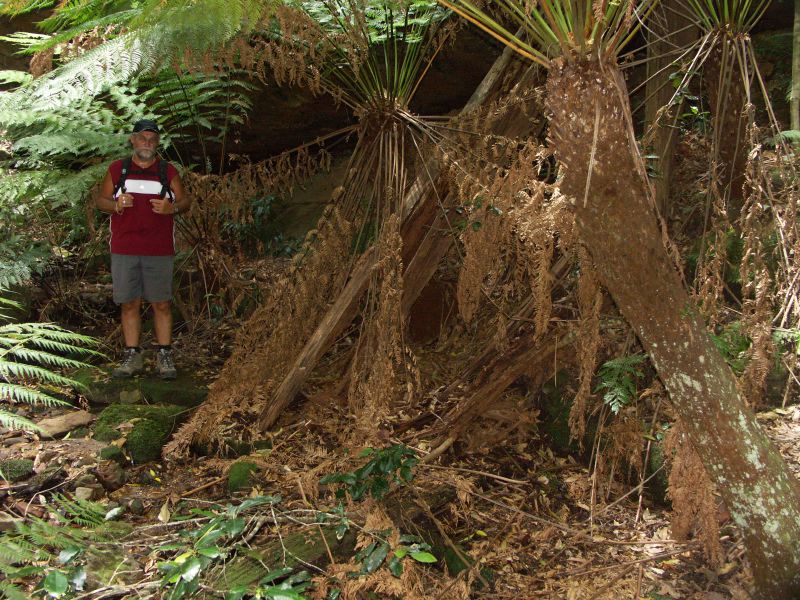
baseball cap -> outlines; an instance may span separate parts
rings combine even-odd
[[[146,131],[150,131],[159,134],[159,129],[158,125],[155,121],[147,119],[143,119],[135,122],[133,129],[133,133],[136,133]]]

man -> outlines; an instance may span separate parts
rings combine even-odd
[[[187,198],[176,169],[158,158],[159,128],[154,121],[145,119],[135,123],[130,139],[133,151],[132,158],[111,163],[103,181],[97,203],[98,209],[111,214],[111,263],[114,301],[121,306],[121,324],[126,348],[120,364],[111,374],[116,378],[128,378],[143,371],[142,351],[139,345],[141,329],[141,303],[143,298],[153,307],[155,336],[157,344],[156,363],[159,376],[164,379],[175,379],[176,373],[171,347],[172,325],[171,301],[174,254],[174,215],[187,211],[192,200]]]

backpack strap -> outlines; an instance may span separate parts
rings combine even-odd
[[[169,163],[163,160],[159,160],[158,168],[159,170],[159,177],[162,188],[160,194],[159,194],[161,198],[167,198],[173,203],[175,200],[174,194],[170,188],[167,176],[167,172]]]
[[[131,167],[132,161],[132,157],[123,158],[120,177],[116,184],[114,188],[113,196],[111,197],[116,197],[119,192],[126,193],[125,185],[127,178],[129,172]]]

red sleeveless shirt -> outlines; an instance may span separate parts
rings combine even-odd
[[[133,207],[125,208],[122,214],[111,213],[111,252],[117,254],[151,256],[159,256],[174,255],[174,218],[172,214],[164,215],[153,212],[150,200],[160,197],[161,186],[159,174],[158,159],[149,168],[142,169],[132,161],[125,183],[125,191],[133,196]],[[123,160],[116,160],[108,167],[115,189],[120,178]],[[167,179],[170,183],[177,174],[175,167],[168,163],[167,172]]]

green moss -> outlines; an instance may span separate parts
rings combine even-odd
[[[70,433],[70,438],[75,439],[84,438],[88,436],[90,432],[89,428],[85,427],[79,427],[75,429]]]
[[[256,464],[244,461],[239,461],[230,466],[228,477],[228,488],[230,492],[235,492],[250,486],[252,474],[258,471],[258,467]]]
[[[103,441],[119,438],[120,434],[115,429],[117,425],[137,419],[127,437],[125,447],[132,461],[136,464],[158,459],[163,445],[173,430],[180,414],[184,412],[184,407],[172,405],[133,405],[113,404],[102,411],[96,423],[95,428],[94,438]]]
[[[108,379],[106,375],[95,370],[80,369],[71,376],[86,386],[85,395],[92,405],[108,405],[117,403],[127,397],[129,403],[170,404],[187,406],[196,406],[203,402],[207,396],[208,390],[206,383],[198,379],[194,373],[179,370],[178,379],[166,381],[158,378],[145,376],[131,379]],[[152,355],[151,350],[145,350],[146,368],[149,368]],[[142,398],[132,403],[130,398]]]
[[[111,445],[100,450],[99,454],[99,458],[103,460],[112,460],[122,465],[128,462],[122,449],[116,446]]]
[[[33,473],[33,461],[25,459],[10,459],[6,460],[0,461],[0,476],[5,479],[11,482],[18,481],[24,479]]]

